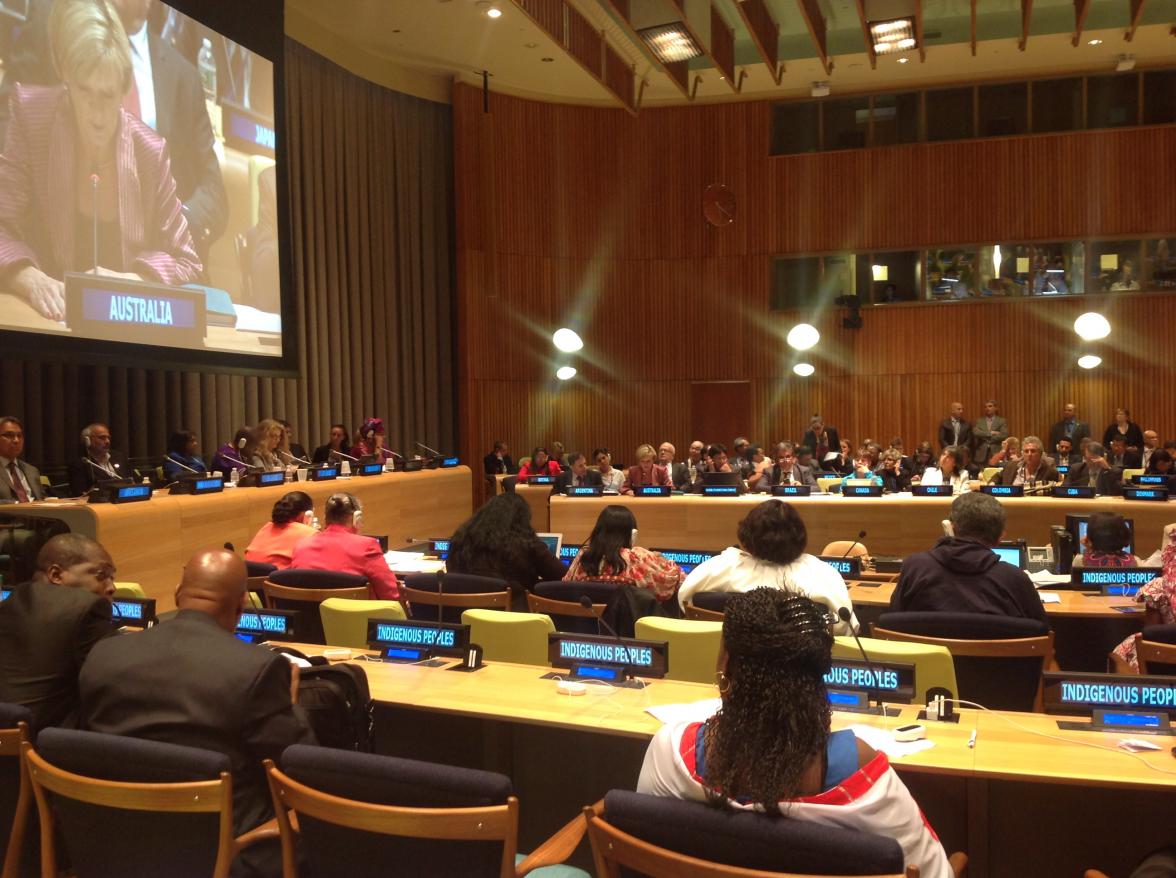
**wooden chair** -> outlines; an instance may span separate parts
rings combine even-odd
[[[598,620],[603,614],[608,604],[593,602],[589,608],[578,603],[541,596],[529,591],[527,595],[528,610],[532,613],[549,615],[554,621],[557,616],[572,617],[577,619]]]
[[[591,580],[547,581],[538,583],[528,594],[529,607],[544,607],[545,609],[531,609],[531,612],[543,612],[551,617],[558,631],[579,634],[596,634],[603,633],[598,621],[602,617],[611,599],[620,587],[619,581],[603,579]],[[581,602],[584,597],[588,598],[592,606],[591,612]],[[531,604],[531,595],[540,600]]]
[[[1176,632],[1176,625],[1147,626],[1142,633],[1136,634],[1136,650],[1140,674],[1172,675],[1176,669],[1176,642],[1171,638]]]
[[[375,852],[383,863],[396,862],[410,850],[418,857],[424,856],[435,873],[520,878],[535,868],[559,863],[571,855],[583,836],[584,824],[579,815],[519,863],[517,859],[518,800],[510,791],[510,779],[494,773],[383,756],[296,745],[283,752],[281,770],[270,759],[264,762],[282,843],[283,878],[298,878],[297,838],[301,837],[306,866],[315,874],[346,875],[374,873],[369,857]],[[487,842],[498,842],[502,848],[498,851]]]
[[[461,613],[467,609],[509,609],[511,605],[510,590],[506,580],[492,577],[454,573],[411,573],[401,578],[401,598],[407,605],[409,619],[453,623],[460,623]]]
[[[827,544],[819,554],[823,556],[837,556],[864,557],[870,555],[867,548],[861,541],[841,540],[836,540]]]
[[[782,819],[755,812],[734,813],[697,803],[612,789],[602,801],[583,810],[599,878],[616,878],[632,872],[653,878],[825,878],[850,873],[878,878],[919,878],[918,866],[905,866],[902,850],[894,839],[798,820]],[[958,853],[949,858],[955,876],[966,873],[967,855]],[[839,864],[845,871],[828,873],[831,864]]]
[[[20,861],[26,842],[25,836],[31,811],[32,795],[22,756],[22,746],[29,741],[29,722],[32,713],[25,708],[14,705],[2,704],[0,708],[0,781],[4,781],[0,794],[0,827],[11,824],[0,864],[0,878],[16,878],[20,873]]]
[[[304,588],[275,583],[267,579],[262,585],[266,609],[296,609],[301,612],[300,619],[302,629],[299,636],[306,643],[325,644],[325,637],[318,605],[329,598],[339,598],[351,600],[362,600],[368,598],[369,590],[367,586],[340,588]]]
[[[690,620],[716,622],[722,622],[725,616],[724,612],[697,607],[691,602],[686,605],[684,609],[684,615],[685,619]]]
[[[508,610],[510,606],[510,590],[478,593],[458,593],[423,591],[403,586],[401,592],[403,600],[412,607],[429,606],[445,609],[487,609]],[[414,612],[413,617],[420,619],[421,615]]]
[[[158,872],[161,866],[176,876],[210,875],[214,878],[228,878],[232,859],[247,846],[277,834],[273,821],[236,838],[233,834],[232,785],[228,759],[222,754],[144,740],[50,728],[39,733],[36,750],[28,741],[22,743],[22,752],[40,818],[42,875],[57,875],[57,826],[67,836],[74,867],[82,874],[131,874],[135,862],[150,861]],[[111,774],[178,775],[199,764],[190,774],[200,776],[216,772],[216,778],[162,783],[114,780],[74,773],[56,762],[109,765]],[[196,816],[190,821],[160,823],[171,830],[162,837],[151,820],[174,821],[173,815],[214,815],[215,825]],[[191,826],[191,832],[180,830],[179,825]]]
[[[1056,667],[1054,652],[1054,632],[1036,621],[970,613],[912,613],[884,613],[876,623],[871,623],[871,636],[880,639],[945,646],[952,656],[959,685],[958,698],[973,701],[993,709],[1042,711],[1042,671]],[[1044,630],[1031,636],[1020,636],[1016,633],[1027,629]]]

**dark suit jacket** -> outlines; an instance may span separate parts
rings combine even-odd
[[[44,499],[45,493],[40,481],[41,477],[38,469],[25,461],[18,459],[17,463],[32,491],[30,499],[35,500]],[[0,500],[16,501],[17,497],[12,488],[11,476],[6,467],[0,466]]]
[[[907,470],[900,465],[899,472],[888,469],[880,469],[874,472],[882,479],[884,493],[899,493],[910,490],[911,484],[911,477]]]
[[[773,486],[782,484],[784,473],[778,463],[765,470],[753,486],[753,491],[768,491]],[[818,484],[811,468],[802,466],[798,464],[793,464],[792,480],[793,484],[807,485],[815,488]]]
[[[11,114],[0,169],[0,274],[30,263],[49,275],[60,280],[66,271],[80,266],[75,239],[77,132],[65,88],[16,87],[10,101]],[[105,267],[141,274],[145,279],[173,285],[200,280],[202,269],[177,194],[166,143],[151,129],[122,110],[115,142],[122,265]]]
[[[491,452],[484,457],[484,473],[487,475],[495,475],[501,473],[509,474],[516,471],[515,465],[513,459],[510,455],[504,455],[501,462],[493,452]]]
[[[566,492],[569,487],[573,485],[575,481],[575,477],[571,470],[567,469],[557,478],[553,487],[554,491],[558,493]],[[588,469],[583,476],[585,486],[596,487],[603,487],[603,479],[599,471]]]
[[[15,585],[12,595],[0,605],[0,701],[24,705],[32,711],[34,728],[76,724],[78,705],[78,674],[94,644],[113,633],[110,602],[84,589],[58,586],[40,580]]]
[[[678,489],[685,489],[690,486],[691,480],[689,473],[688,465],[684,462],[674,461],[669,469],[669,474],[673,486]]]
[[[1141,452],[1128,450],[1124,452],[1123,459],[1119,461],[1114,460],[1108,448],[1108,458],[1114,466],[1126,469],[1138,468],[1142,468],[1142,456]]]
[[[941,450],[953,444],[954,431],[951,418],[949,417],[941,421],[938,430],[938,438]],[[960,429],[958,445],[968,448],[972,447],[972,423],[962,419]]]
[[[992,483],[1004,486],[1013,485],[1021,463],[1017,461],[1011,461],[1003,466],[1001,472],[997,474]],[[1039,465],[1036,477],[1036,482],[1058,482],[1061,476],[1055,468],[1043,459]]]
[[[1065,435],[1066,421],[1058,421],[1049,429],[1047,453],[1054,454],[1058,443]],[[1073,423],[1072,444],[1076,452],[1080,448],[1081,439],[1091,436],[1089,425],[1076,419]]]
[[[78,497],[84,495],[100,481],[106,481],[116,477],[110,476],[104,477],[92,466],[88,463],[86,458],[82,457],[71,461],[68,465],[68,480],[71,497]],[[113,449],[109,453],[110,461],[120,478],[134,478],[138,475],[130,465],[125,454]]]
[[[1095,494],[1100,495],[1121,495],[1122,470],[1112,467],[1100,472],[1095,488]],[[1066,476],[1065,485],[1071,485],[1084,486],[1089,484],[1089,474],[1087,462],[1083,461],[1072,466]]]
[[[228,221],[229,207],[218,160],[214,151],[214,139],[206,107],[203,89],[197,69],[169,44],[150,32],[148,37],[155,93],[156,129],[166,140],[171,153],[173,174],[193,238],[204,253],[208,245],[223,234]]]
[[[825,431],[828,440],[829,450],[840,454],[840,438],[836,428],[826,426]],[[804,434],[800,444],[808,447],[814,452],[814,458],[819,464],[821,461],[819,456],[817,456],[816,437],[814,431],[809,428]]]
[[[245,644],[220,627],[210,615],[190,609],[151,629],[106,640],[91,651],[80,677],[81,727],[92,731],[136,737],[225,753],[232,763],[235,832],[239,834],[267,820],[274,813],[261,764],[266,757],[277,761],[287,745],[315,742],[303,712],[290,704],[291,667],[285,658],[259,646]]]

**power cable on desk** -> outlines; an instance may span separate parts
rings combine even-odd
[[[954,704],[959,705],[973,707],[992,714],[1002,719],[1021,731],[1033,735],[1068,744],[1077,744],[1113,753],[1119,755],[1127,755],[1139,761],[1146,767],[1162,774],[1176,775],[1176,770],[1162,768],[1149,762],[1141,754],[1117,747],[1110,747],[1085,740],[1068,738],[1032,729],[1018,723],[1003,713],[995,711],[979,703],[958,699],[943,699]]]

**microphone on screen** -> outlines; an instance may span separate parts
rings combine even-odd
[[[90,181],[92,189],[92,201],[93,267],[93,273],[97,275],[98,265],[98,236],[99,232],[98,227],[99,220],[98,211],[98,188],[100,181],[100,177],[96,170],[91,172],[90,177]]]
[[[881,683],[882,677],[867,654],[861,642],[856,629],[852,623],[853,616],[851,610],[846,607],[840,607],[837,611],[838,618],[847,625],[865,662],[869,673],[875,685],[874,692]],[[885,709],[879,696],[877,706],[884,717]]]

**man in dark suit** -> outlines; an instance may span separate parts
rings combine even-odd
[[[19,502],[28,502],[44,499],[44,490],[41,484],[41,477],[38,469],[20,458],[24,447],[24,429],[22,423],[16,416],[0,416],[0,501]]]
[[[102,423],[92,423],[81,431],[83,456],[70,462],[68,466],[68,479],[72,498],[82,496],[100,482],[128,478],[137,478],[138,474],[130,465],[125,454],[111,448],[111,434],[108,426]]]
[[[827,454],[831,452],[840,454],[840,438],[836,428],[826,426],[820,414],[814,414],[811,419],[809,428],[804,434],[800,444],[812,449],[814,460],[819,463],[823,463]]]
[[[245,644],[232,635],[247,600],[245,562],[226,550],[200,552],[188,561],[176,593],[178,612],[175,617],[143,632],[106,640],[91,651],[80,677],[81,725],[84,729],[194,747],[224,753],[232,762],[234,831],[238,835],[269,819],[274,814],[261,763],[266,758],[277,760],[287,745],[315,742],[303,712],[294,705],[298,678],[287,659],[262,647]],[[274,852],[251,847],[241,858],[270,864]]]
[[[1116,467],[1122,469],[1143,468],[1141,452],[1129,450],[1127,446],[1127,440],[1121,433],[1112,439],[1108,455],[1108,460],[1112,467]]]
[[[1079,421],[1076,417],[1076,406],[1072,403],[1066,403],[1063,407],[1062,420],[1051,426],[1047,440],[1050,448],[1056,448],[1062,438],[1070,439],[1072,448],[1080,448],[1082,440],[1091,436],[1089,424]]]
[[[1060,481],[1060,474],[1045,458],[1042,442],[1037,436],[1029,436],[1022,441],[1022,461],[1009,461],[994,478],[993,482],[1002,486],[1019,485],[1029,486]]]
[[[556,479],[553,489],[554,493],[565,493],[570,487],[598,487],[603,488],[603,480],[600,472],[588,468],[586,456],[580,452],[572,452],[567,455],[567,467]]]
[[[1075,452],[1071,440],[1063,435],[1056,444],[1054,458],[1055,465],[1060,466],[1071,466],[1082,461],[1082,456]]]
[[[1107,459],[1105,449],[1100,443],[1091,442],[1086,445],[1083,461],[1071,467],[1065,481],[1066,485],[1094,487],[1096,495],[1121,495],[1122,470],[1111,466]]]
[[[136,83],[139,96],[137,116],[167,140],[171,161],[171,170],[188,224],[202,263],[207,264],[209,246],[226,230],[229,209],[198,70],[173,47],[158,37],[146,24],[153,0],[112,0],[112,4],[130,41],[135,72],[145,76],[148,71],[153,85],[149,103]],[[61,81],[53,65],[48,46],[48,20],[52,0],[30,0],[27,23],[20,31],[10,57],[6,60],[4,81],[0,93],[3,117],[7,120],[8,95],[16,81],[24,85],[57,85]]]
[[[818,483],[812,470],[797,463],[795,449],[791,442],[779,442],[774,449],[775,464],[771,467],[765,470],[753,487],[754,491],[770,491],[773,486],[785,484],[807,485],[816,489]]]
[[[964,419],[964,408],[961,402],[952,402],[949,416],[941,421],[938,430],[938,437],[941,449],[951,446],[961,446],[970,450],[972,443],[972,425]]]
[[[686,487],[692,482],[687,463],[675,461],[676,448],[672,443],[665,441],[658,447],[658,464],[666,469],[672,483],[675,488],[681,489]]]
[[[113,633],[110,601],[114,593],[114,566],[104,547],[89,538],[73,533],[52,537],[39,551],[33,580],[15,586],[9,598],[0,605],[0,701],[24,705],[32,710],[34,728],[76,724],[78,705],[78,674],[93,645]]]
[[[508,444],[503,440],[499,439],[494,442],[493,451],[484,457],[484,473],[488,476],[493,476],[499,474],[509,474],[517,471],[513,460],[509,453]]]

